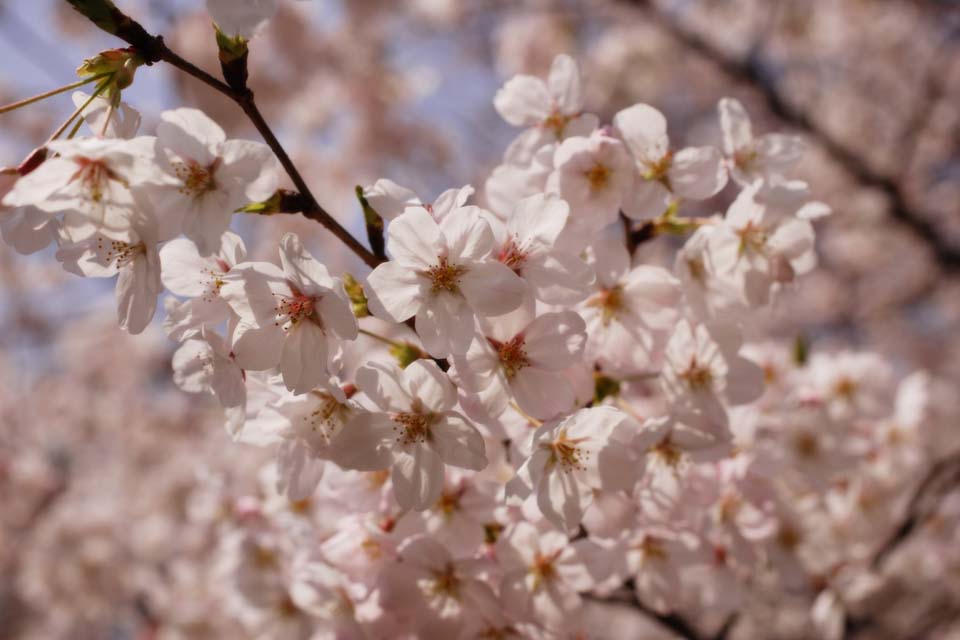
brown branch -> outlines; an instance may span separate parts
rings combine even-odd
[[[629,596],[623,599],[614,597],[603,598],[587,594],[583,597],[589,601],[601,604],[617,605],[632,608],[647,618],[687,640],[725,640],[736,623],[738,617],[736,613],[730,615],[713,635],[704,634],[677,612],[662,614],[651,609],[637,599],[635,595],[634,581],[630,579],[624,582],[622,589],[629,592]]]
[[[168,63],[202,82],[232,100],[243,110],[277,158],[303,198],[306,206],[301,212],[304,216],[320,223],[372,268],[383,262],[354,237],[342,226],[318,203],[299,171],[261,114],[255,102],[253,92],[249,90],[236,89],[219,80],[181,57],[167,47],[162,36],[152,36],[138,23],[115,7],[109,0],[65,0],[106,32],[113,34],[131,45],[148,65],[161,61]]]
[[[935,501],[951,488],[960,485],[960,451],[940,460],[932,466],[916,488],[908,503],[904,519],[879,547],[872,557],[871,565],[874,570],[879,569],[883,563],[929,516],[935,505]]]
[[[764,100],[769,111],[787,124],[802,131],[827,151],[829,155],[862,185],[878,189],[887,196],[892,216],[909,229],[930,248],[941,267],[952,270],[960,270],[960,249],[944,241],[940,232],[927,216],[911,207],[903,190],[896,180],[873,169],[853,151],[839,141],[801,110],[786,100],[780,93],[775,81],[764,67],[756,49],[741,59],[723,52],[700,35],[659,10],[648,0],[624,0],[627,4],[644,9],[654,22],[683,45],[711,62],[728,76],[752,87]]]

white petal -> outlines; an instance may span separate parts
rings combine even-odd
[[[537,124],[548,117],[551,99],[546,85],[541,79],[527,75],[517,75],[510,79],[502,88],[498,90],[494,98],[494,105],[499,114],[510,124],[516,126],[529,126]]]
[[[379,179],[373,185],[364,188],[363,194],[369,205],[385,220],[392,220],[400,215],[407,207],[420,204],[420,200],[412,190],[401,186],[388,179]]]
[[[324,265],[317,261],[303,246],[298,236],[292,233],[286,233],[280,240],[280,259],[285,275],[303,294],[313,296],[322,294],[335,287],[335,282]]]
[[[270,369],[276,366],[280,360],[284,337],[281,329],[271,323],[266,325],[261,328],[254,325],[241,322],[234,332],[233,349],[238,365],[247,370],[258,371]]]
[[[556,102],[562,114],[573,115],[580,111],[583,105],[583,99],[579,69],[575,60],[568,55],[562,54],[554,58],[549,74],[547,84],[550,95]]]
[[[456,402],[456,391],[445,373],[441,371],[436,363],[421,359],[407,366],[403,373],[403,383],[410,397],[419,398],[429,412],[440,413],[450,410]]]
[[[396,453],[391,476],[396,499],[401,508],[422,511],[434,505],[439,498],[443,487],[443,462],[436,452],[424,446],[413,446],[409,452],[404,451]]]
[[[455,412],[448,413],[431,428],[431,445],[443,461],[452,466],[479,471],[485,468],[487,464],[484,440],[479,431],[463,416]]]
[[[277,491],[291,501],[300,501],[312,497],[322,476],[324,468],[324,461],[314,458],[308,447],[300,440],[287,440],[279,448],[277,456],[277,468],[278,474],[276,484]]]
[[[529,284],[536,298],[549,304],[570,304],[578,302],[586,298],[596,278],[594,270],[578,256],[566,252],[556,251],[545,255],[529,258],[521,269],[520,274]]]
[[[522,279],[508,267],[498,262],[485,262],[472,264],[460,279],[460,288],[471,307],[479,314],[493,316],[502,315],[519,307],[522,302],[526,287]]]
[[[413,269],[391,261],[380,264],[368,275],[366,293],[370,312],[376,317],[394,322],[402,322],[416,314],[423,303],[423,280]]]
[[[356,375],[356,384],[382,411],[407,412],[411,410],[411,399],[405,385],[402,380],[404,375],[397,365],[371,361],[359,369]]]
[[[656,109],[646,104],[636,104],[615,114],[613,123],[617,133],[624,141],[637,160],[653,162],[660,160],[669,151],[669,139],[667,133],[667,123],[663,114]]]
[[[571,366],[582,358],[586,337],[586,327],[582,317],[575,312],[568,311],[543,314],[531,323],[524,331],[524,350],[533,365],[539,368],[557,371]]]
[[[682,197],[696,200],[705,199],[717,193],[727,184],[727,173],[720,153],[715,147],[690,147],[682,150],[675,155],[668,173],[670,184],[674,192]]]
[[[217,124],[200,110],[189,108],[181,108],[161,113],[161,121],[157,126],[157,141],[161,147],[169,149],[183,160],[192,160],[203,166],[209,166],[219,154],[220,147],[226,139],[224,132]]]
[[[551,371],[545,371],[531,367],[527,367],[520,370],[510,382],[510,387],[516,398],[517,403],[524,411],[532,416],[541,420],[548,420],[563,412],[568,411],[573,407],[575,400],[573,389],[567,381],[561,374]]]
[[[143,331],[153,317],[156,308],[157,296],[163,290],[160,280],[159,259],[155,258],[157,265],[150,264],[154,261],[145,256],[134,259],[131,264],[120,271],[116,286],[119,325],[133,335]]]
[[[670,192],[659,180],[647,180],[637,177],[631,188],[624,197],[622,208],[623,213],[630,218],[636,220],[647,220],[655,218],[666,212],[672,200]]]
[[[362,471],[376,471],[388,468],[393,460],[391,452],[396,439],[395,424],[386,414],[361,412],[349,421],[334,438],[330,451],[331,459],[341,468]]]
[[[442,243],[440,230],[437,224],[426,210],[419,208],[408,208],[404,213],[391,222],[388,230],[387,247],[390,254],[399,262],[405,266],[426,269],[434,264],[441,252]]]
[[[315,388],[330,377],[328,370],[328,347],[326,334],[315,324],[307,319],[290,328],[283,342],[279,366],[287,388],[297,394],[305,393]]]
[[[750,120],[748,115],[740,102],[732,98],[724,97],[718,102],[718,109],[723,136],[724,153],[728,156],[732,156],[740,150],[748,149],[752,146],[753,138]]]
[[[525,198],[517,203],[512,212],[508,224],[508,231],[510,235],[519,239],[524,246],[535,246],[552,247],[566,224],[569,214],[569,207],[566,202],[557,197],[541,193]]]

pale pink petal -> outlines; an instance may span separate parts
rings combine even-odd
[[[502,88],[498,90],[494,98],[494,105],[498,113],[510,124],[514,126],[532,126],[546,119],[549,115],[551,99],[547,86],[541,79],[527,75],[517,75],[510,79]]]
[[[460,279],[460,288],[471,307],[480,314],[492,316],[502,315],[516,309],[522,302],[526,287],[522,279],[508,267],[498,262],[486,262],[472,264]]]
[[[668,173],[671,187],[676,194],[684,198],[699,200],[708,198],[720,191],[727,183],[727,173],[720,151],[713,147],[690,147],[682,150],[675,155]]]

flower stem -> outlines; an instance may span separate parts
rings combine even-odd
[[[95,90],[67,119],[51,136],[48,140],[48,143],[58,138],[67,128],[92,102],[100,93],[102,93],[109,84],[113,74],[111,73],[99,84]]]
[[[192,64],[168,48],[161,36],[151,35],[137,22],[111,4],[109,12],[100,21],[93,17],[75,0],[66,0],[103,30],[124,40],[140,54],[147,65],[162,60],[204,83],[232,100],[243,110],[280,162],[296,188],[305,200],[305,207],[301,212],[305,217],[317,221],[342,242],[367,265],[372,268],[386,261],[368,249],[319,204],[297,168],[261,114],[255,102],[253,92],[248,89],[234,88]]]
[[[394,346],[396,347],[403,346],[398,342],[390,339],[375,333],[362,328],[360,328],[358,332],[369,337],[370,337],[390,346]]]
[[[539,427],[543,425],[543,421],[540,420],[532,416],[523,410],[516,402],[511,400],[509,405],[528,422],[535,427]]]
[[[0,114],[6,113],[31,104],[41,101],[45,99],[59,94],[85,85],[98,80],[110,74],[102,74],[80,80],[76,82],[27,98],[11,104],[0,107]]]

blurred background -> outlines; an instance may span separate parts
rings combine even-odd
[[[498,117],[491,102],[496,89],[514,73],[545,75],[555,54],[568,52],[580,62],[588,108],[606,123],[617,110],[642,101],[666,113],[674,144],[720,144],[716,103],[727,94],[744,102],[757,133],[780,131],[803,135],[810,148],[797,173],[835,213],[817,224],[820,266],[763,318],[765,335],[788,340],[804,335],[816,350],[844,346],[875,351],[891,359],[901,373],[921,368],[960,384],[960,3],[949,0],[341,0],[279,1],[279,12],[251,44],[250,81],[263,111],[325,208],[362,237],[362,218],[352,189],[386,176],[430,200],[442,190],[465,184],[481,185],[517,132]],[[111,281],[82,280],[63,272],[49,250],[25,257],[0,244],[0,637],[130,638],[159,608],[183,617],[192,638],[232,627],[208,606],[217,596],[202,572],[220,508],[255,488],[259,452],[228,445],[214,399],[189,397],[172,386],[169,361],[174,347],[158,326],[133,339],[116,327]],[[72,82],[83,58],[119,45],[59,0],[0,1],[0,104]],[[201,107],[234,137],[257,137],[235,104],[163,64],[141,68],[123,99],[143,113],[142,133],[152,134],[161,110],[181,106]],[[219,76],[213,31],[201,0],[124,0],[117,3],[184,57]],[[235,217],[254,259],[272,259],[279,236],[292,229],[308,239],[312,251],[335,272],[365,273],[362,265],[317,224],[291,215],[257,219]],[[67,94],[0,117],[0,166],[16,165],[74,109]],[[675,246],[667,239],[643,245],[639,260],[666,264]],[[728,189],[688,214],[707,215],[724,210],[733,193]]]

